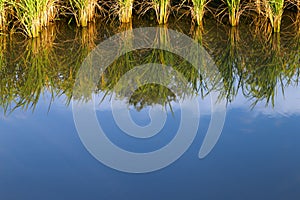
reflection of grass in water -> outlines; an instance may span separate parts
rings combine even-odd
[[[20,107],[24,109],[32,108],[34,110],[42,94],[47,90],[52,95],[51,102],[54,98],[55,88],[55,83],[59,77],[55,69],[55,60],[53,57],[53,41],[56,35],[48,35],[44,31],[41,36],[35,39],[27,40],[21,48],[16,50],[16,52],[9,52],[13,57],[10,63],[1,69],[1,75],[5,81],[1,83],[1,88],[7,88],[1,94],[5,98],[2,98],[1,105],[4,109],[5,112],[11,112]],[[13,39],[12,44],[17,45],[14,40]]]
[[[220,46],[219,51],[215,51],[213,57],[223,77],[224,89],[222,93],[222,98],[226,98],[229,102],[233,100],[240,90],[247,99],[253,100],[253,107],[260,101],[265,101],[267,106],[270,102],[274,106],[278,88],[281,88],[281,91],[284,95],[284,89],[290,85],[298,84],[299,72],[299,44],[295,41],[290,41],[290,45],[287,45],[285,49],[281,44],[280,34],[273,34],[269,41],[267,43],[263,35],[262,38],[255,36],[251,36],[254,38],[244,38],[240,39],[237,33],[232,29],[228,37],[228,41],[225,47]],[[292,46],[295,49],[291,49]]]
[[[88,70],[90,76],[80,79],[80,83],[77,92],[79,93],[74,95],[73,91],[76,75],[82,64],[82,63],[91,51],[96,47],[97,31],[96,27],[94,23],[89,23],[88,26],[81,29],[78,29],[76,33],[75,38],[67,42],[62,42],[63,46],[68,46],[69,51],[67,55],[63,53],[60,57],[61,62],[65,65],[70,67],[69,78],[70,80],[65,80],[65,87],[64,94],[67,94],[68,102],[70,101],[72,97],[79,99],[89,100],[91,96],[91,90],[88,90],[93,87],[93,81],[92,76],[94,72],[91,65],[87,65],[91,67],[85,70]]]
[[[138,111],[143,109],[144,107],[148,106],[152,106],[156,104],[160,105],[164,105],[168,104],[169,105],[171,110],[172,110],[171,106],[171,102],[176,100],[176,96],[175,95],[171,90],[166,87],[162,85],[156,84],[147,84],[138,88],[132,95],[129,101],[129,104],[132,104]]]
[[[106,70],[100,80],[99,87],[108,94],[114,90],[118,92],[118,98],[127,99],[129,104],[133,104],[139,111],[145,106],[157,104],[160,104],[164,106],[171,105],[171,101],[182,99],[189,97],[194,94],[192,89],[197,89],[198,85],[197,83],[198,71],[187,62],[173,53],[157,49],[145,49],[137,51],[130,51],[114,61]],[[131,82],[118,84],[120,80],[128,71],[132,70],[137,66],[151,63],[163,64],[162,71],[158,71],[156,67],[139,69],[142,71],[135,71],[134,76],[130,78]],[[157,84],[147,84],[142,86],[135,90],[135,84],[149,79],[149,73],[156,79],[167,83],[168,87],[172,88],[177,92],[175,97],[173,92],[165,86]],[[158,32],[155,42],[159,42],[163,45],[169,45],[167,29],[158,29],[162,32]],[[127,39],[124,44],[126,48],[130,48],[131,44],[129,35],[123,35]],[[174,76],[170,77],[171,70],[168,66],[172,66],[176,70]],[[188,85],[178,85],[186,80],[184,79],[188,80]]]

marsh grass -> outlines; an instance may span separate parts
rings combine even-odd
[[[237,26],[239,23],[241,14],[242,14],[241,4],[241,0],[226,0],[228,8],[229,17],[229,21],[232,27],[233,26]]]
[[[7,1],[5,0],[0,0],[0,30],[5,30],[7,27],[8,20],[7,19]]]
[[[171,10],[171,0],[148,0],[150,1],[145,1],[141,3],[141,7],[139,12],[141,15],[145,15],[148,11],[152,9],[155,11],[156,17],[158,24],[165,24],[169,21],[168,20]]]
[[[123,23],[127,23],[131,22],[132,17],[133,7],[134,0],[118,0],[117,6],[118,5],[117,11],[119,18],[120,22]]]
[[[191,9],[191,14],[193,21],[195,21],[198,26],[203,27],[203,20],[206,9],[208,9],[207,4],[208,4],[210,0],[191,0],[192,4],[192,6],[189,6],[190,11]]]
[[[280,32],[281,26],[281,22],[284,9],[284,0],[262,0],[264,15],[268,18],[273,29],[273,32]]]
[[[94,21],[94,18],[95,20],[97,10],[102,10],[102,7],[100,7],[97,1],[98,0],[69,0],[70,8],[69,8],[74,16],[77,26],[87,27],[88,23]]]
[[[12,1],[10,2],[14,9],[15,10],[14,15],[21,26],[19,29],[23,31],[27,36],[32,37],[38,37],[39,33],[42,31],[43,27],[47,26],[50,22],[51,21],[53,21],[56,15],[56,0],[21,0],[19,1]]]

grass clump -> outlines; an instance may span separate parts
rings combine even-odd
[[[165,24],[168,22],[168,18],[170,14],[171,7],[171,3],[170,0],[150,0],[150,2],[143,2],[142,4],[142,8],[143,12],[140,14],[144,15],[148,10],[153,9],[154,9],[156,16],[156,17],[158,24]],[[143,8],[146,7],[145,9]]]
[[[5,30],[7,26],[7,4],[6,0],[0,0],[0,30]]]
[[[205,12],[205,8],[208,2],[207,0],[192,0],[193,5],[192,10],[192,18],[196,21],[197,25],[201,26],[202,28],[203,24],[203,19]]]
[[[233,27],[238,25],[239,24],[240,16],[242,12],[241,7],[241,0],[226,0],[227,6],[228,6],[229,20],[230,23]]]
[[[94,20],[96,13],[96,8],[99,7],[97,0],[69,0],[70,6],[71,11],[75,18],[77,26],[80,26],[85,27],[89,24],[87,23],[90,22]]]
[[[273,29],[273,32],[280,32],[282,15],[284,10],[284,0],[263,0],[262,2],[263,4],[265,17],[266,16],[269,20]]]
[[[56,14],[56,10],[55,8],[56,4],[56,0],[18,0],[20,1],[15,1],[10,3],[13,5],[15,11],[14,14],[20,24],[21,24],[21,28],[26,35],[30,37],[38,37],[39,33],[42,29],[44,27],[48,25],[50,21],[54,20]]]
[[[132,17],[132,13],[134,0],[118,0],[118,11],[119,19],[121,23],[127,23],[131,22]]]

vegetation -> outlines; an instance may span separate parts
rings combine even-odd
[[[284,9],[284,0],[264,0],[262,1],[264,8],[264,13],[265,15],[269,20],[273,28],[273,31],[276,32],[280,32],[281,25],[281,21]]]
[[[152,14],[156,19],[158,24],[166,24],[171,13],[176,6],[178,8],[175,17],[182,19],[181,13],[189,13],[198,26],[202,27],[205,12],[209,10],[213,17],[222,16],[229,16],[228,21],[231,26],[238,26],[238,25],[243,12],[245,18],[254,19],[258,16],[267,19],[260,22],[263,27],[266,23],[270,23],[274,32],[280,32],[281,28],[281,23],[284,11],[288,9],[297,14],[288,16],[293,19],[299,28],[300,26],[300,0],[247,0],[243,1],[239,0],[221,0],[226,3],[220,5],[227,6],[221,10],[216,8],[218,1],[202,0],[180,0],[176,1],[166,0],[109,0],[0,0],[0,32],[4,33],[8,31],[21,32],[30,37],[37,37],[44,28],[57,19],[68,17],[75,20],[77,26],[87,27],[89,22],[93,22],[98,18],[109,20],[113,18],[117,19],[122,23],[130,23],[134,14],[138,16],[145,15],[150,15],[149,19],[152,20]],[[108,15],[105,13],[111,13]],[[137,12],[132,11],[137,10]]]
[[[238,93],[243,95],[254,103],[263,102],[274,105],[276,100],[276,95],[280,92],[284,92],[286,87],[298,85],[300,78],[299,53],[300,45],[300,37],[283,34],[258,35],[249,30],[240,31],[237,27],[216,29],[211,29],[207,31],[195,30],[193,36],[197,42],[201,42],[203,46],[212,57],[221,75],[219,79],[211,79],[205,71],[205,63],[199,63],[204,69],[197,70],[182,58],[170,52],[157,49],[144,49],[137,51],[131,51],[116,59],[98,78],[98,83],[95,88],[89,90],[92,86],[90,77],[83,77],[80,93],[74,94],[73,88],[78,71],[83,61],[92,49],[97,45],[99,38],[95,37],[97,32],[96,27],[91,23],[87,28],[77,29],[76,33],[66,40],[64,34],[55,34],[56,26],[48,26],[47,30],[41,32],[37,38],[30,40],[20,41],[20,37],[12,38],[0,36],[0,106],[7,112],[11,112],[15,109],[20,107],[24,109],[30,108],[34,109],[37,103],[43,95],[51,95],[52,99],[63,94],[66,99],[66,105],[73,98],[86,100],[91,97],[91,93],[103,93],[107,95],[103,98],[109,98],[118,90],[118,97],[140,110],[147,106],[158,104],[171,109],[172,102],[192,96],[198,95],[204,98],[210,91],[218,90],[221,98],[225,99],[229,102],[234,101]],[[157,63],[166,66],[155,78],[167,80],[168,87],[159,84],[151,83],[134,88],[133,82],[126,84],[117,84],[125,74],[136,67],[148,63]],[[130,23],[109,30],[103,34],[107,35],[121,32],[121,36],[129,40],[119,40],[122,42],[126,41],[123,48],[131,48],[130,32],[125,32],[121,31],[133,29]],[[157,34],[155,42],[170,46],[168,28],[162,28]],[[141,73],[137,71],[138,76],[134,76],[131,80],[136,81],[146,79],[149,73],[153,74],[158,72],[154,68],[149,71]],[[98,69],[89,68],[89,73],[98,74]],[[219,86],[220,78],[223,83],[221,89]],[[172,73],[170,65],[174,70],[177,74]],[[173,44],[172,48],[180,48]],[[179,86],[180,82],[185,84]],[[19,45],[21,41],[23,45]]]
[[[124,23],[128,23],[131,22],[132,15],[133,9],[133,4],[134,0],[118,0],[118,11],[117,11],[119,14],[119,18],[120,22]]]
[[[241,10],[240,5],[241,7],[241,0],[226,0],[228,7],[229,21],[232,26],[237,26],[239,23],[240,16],[242,11]]]
[[[98,6],[97,0],[69,0],[71,12],[72,12],[75,18],[77,26],[80,26],[85,27],[89,24],[87,23],[93,21],[95,17],[96,9]]]
[[[191,8],[192,12],[192,16],[195,21],[196,21],[197,25],[199,25],[201,28],[203,25],[203,19],[205,11],[205,8],[208,2],[206,1],[208,0],[192,0],[193,6]]]

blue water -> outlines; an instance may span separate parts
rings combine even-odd
[[[279,96],[276,100],[275,107],[259,104],[253,109],[249,108],[250,103],[239,94],[235,101],[228,105],[226,120],[220,139],[208,156],[203,159],[198,159],[198,153],[210,121],[209,99],[200,100],[201,118],[197,136],[189,149],[176,162],[165,168],[154,172],[142,174],[132,174],[117,171],[106,166],[94,158],[83,145],[78,135],[73,119],[71,106],[65,106],[64,97],[55,99],[48,112],[49,99],[41,98],[35,111],[18,109],[8,115],[0,114],[0,200],[31,200],[35,199],[50,200],[74,200],[85,199],[89,200],[110,199],[116,200],[120,199],[141,200],[164,199],[204,199],[221,200],[225,199],[240,200],[265,199],[280,200],[295,200],[300,199],[300,131],[300,97],[297,88],[287,88],[285,99]],[[125,149],[138,152],[152,151],[160,148],[169,142],[174,136],[180,120],[180,111],[176,108],[173,115],[169,112],[166,124],[161,133],[144,142],[139,139],[135,139],[123,134],[113,121],[108,101],[103,103],[97,111],[98,120],[109,133],[108,137],[116,144]],[[147,110],[139,112],[132,109],[131,114],[135,122],[140,125],[145,125],[150,122]]]

